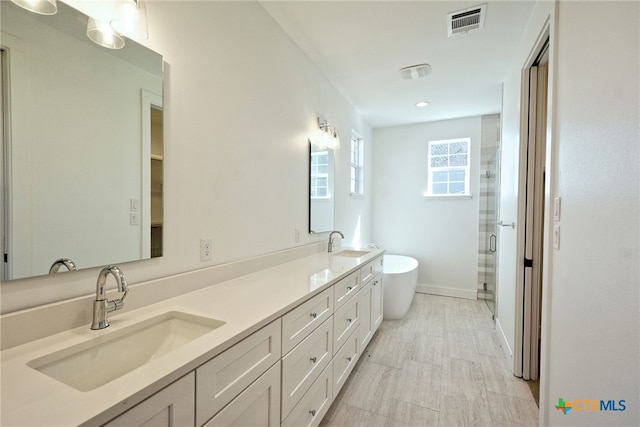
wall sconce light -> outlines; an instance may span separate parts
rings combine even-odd
[[[53,15],[57,13],[57,4],[56,0],[12,0],[12,2],[21,7],[27,10],[38,14],[47,15]]]
[[[89,18],[87,25],[87,37],[95,43],[101,46],[111,49],[122,49],[125,45],[125,41],[123,37],[115,31],[113,29],[109,24],[99,21],[93,18]]]
[[[312,143],[320,147],[332,149],[338,149],[340,144],[339,135],[337,129],[325,120],[324,120],[319,117],[317,119],[318,124],[318,128],[311,139]]]
[[[110,23],[112,28],[119,33],[134,40],[143,40],[148,38],[148,31],[146,11],[145,5],[142,0],[124,0],[124,2],[118,9],[117,15]]]

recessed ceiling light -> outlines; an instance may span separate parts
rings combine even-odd
[[[416,107],[421,108],[425,107],[429,105],[429,102],[425,101],[420,101],[415,104]]]

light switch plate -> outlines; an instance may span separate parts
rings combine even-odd
[[[560,225],[554,225],[553,234],[553,245],[554,249],[559,250],[560,240]]]
[[[553,215],[554,221],[560,221],[561,197],[557,197],[555,198],[554,199],[554,206]]]

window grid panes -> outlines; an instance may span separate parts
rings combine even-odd
[[[317,152],[311,152],[311,171],[310,175],[311,179],[310,186],[310,192],[311,198],[317,199],[320,198],[329,198],[329,156],[328,151],[319,151]]]
[[[350,178],[350,193],[362,196],[364,192],[363,185],[363,139],[355,136],[353,136],[351,142],[351,155]]]
[[[461,139],[434,141],[429,141],[428,170],[429,170],[427,195],[434,196],[459,195],[469,195],[469,154],[470,138],[463,138]]]

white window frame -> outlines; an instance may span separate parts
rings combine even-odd
[[[329,158],[330,154],[328,150],[322,151],[311,151],[310,194],[310,198],[315,200],[320,199],[329,199],[332,197],[330,193],[329,170]],[[321,156],[325,156],[327,160],[326,166],[327,168],[327,172],[318,172],[318,162],[314,163],[313,159],[321,157]],[[318,186],[314,184],[318,178],[324,178],[326,183],[326,194],[318,196]]]
[[[353,198],[364,198],[364,139],[353,130],[351,141],[350,180],[350,196]]]
[[[427,190],[424,194],[425,197],[436,198],[469,198],[472,196],[470,190],[471,141],[471,138],[466,137],[464,138],[459,138],[443,140],[433,140],[428,142],[428,167]],[[453,165],[449,164],[451,157],[461,153],[450,153],[452,143],[466,142],[466,165]],[[448,150],[446,154],[447,158],[447,165],[434,166],[432,162],[432,147],[435,145],[442,145],[447,144]],[[434,174],[445,172],[449,173],[454,171],[464,170],[464,181],[452,181],[450,175],[446,181],[439,180],[437,181],[434,180]],[[464,182],[464,192],[449,193],[451,183],[460,183]],[[434,193],[433,189],[434,184],[447,184],[447,193]],[[442,155],[436,157],[443,157]]]

